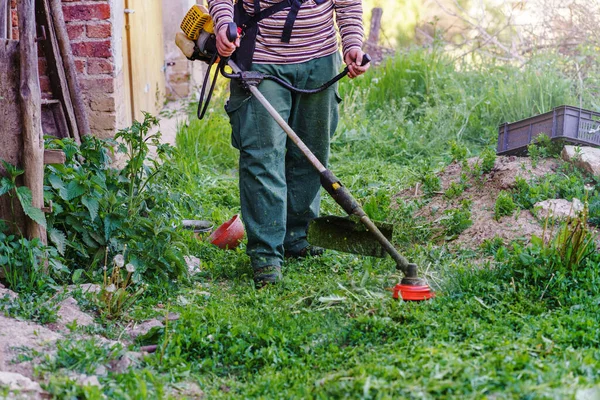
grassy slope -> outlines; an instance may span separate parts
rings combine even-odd
[[[318,260],[288,263],[284,268],[284,284],[256,292],[251,283],[251,271],[243,252],[221,253],[199,243],[198,250],[206,270],[198,279],[201,285],[184,293],[190,302],[168,342],[163,366],[175,375],[189,371],[211,397],[316,398],[358,397],[373,398],[479,398],[487,396],[498,398],[562,398],[599,382],[600,356],[597,305],[598,290],[590,285],[561,294],[560,305],[549,301],[532,288],[510,280],[509,269],[480,270],[470,265],[471,252],[456,254],[423,245],[403,249],[427,271],[438,290],[438,298],[428,303],[412,304],[393,301],[386,290],[400,280],[391,262],[331,253]],[[494,144],[497,123],[520,119],[575,100],[572,82],[560,74],[553,62],[541,62],[519,70],[510,67],[458,68],[442,56],[416,51],[392,61],[356,82],[343,84],[340,90],[344,98],[342,121],[332,147],[333,168],[361,200],[369,204],[372,215],[408,225],[405,214],[388,210],[391,195],[418,179],[424,171],[448,162],[451,139],[466,145],[472,154]],[[178,136],[181,163],[194,175],[187,188],[204,194],[206,207],[201,217],[225,217],[237,210],[235,179],[235,153],[228,148],[226,117],[218,110],[204,122],[194,122]],[[326,198],[324,212],[340,213],[336,206]]]

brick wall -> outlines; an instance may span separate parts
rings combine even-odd
[[[92,133],[98,137],[113,137],[117,127],[117,100],[116,96],[117,76],[115,69],[115,61],[116,51],[113,38],[115,29],[112,23],[112,0],[63,0],[63,11],[78,74],[79,83],[88,111]],[[40,62],[40,85],[45,97],[49,97],[51,92],[49,80],[45,73],[46,69],[46,62],[42,56]],[[18,34],[16,8],[16,0],[12,0],[13,31],[13,38],[18,39]]]

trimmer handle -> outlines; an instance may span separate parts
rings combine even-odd
[[[362,58],[360,66],[364,66],[370,63],[372,60],[371,56],[369,54],[365,53]]]
[[[226,33],[227,37],[230,42],[235,42],[237,39],[239,34],[237,25],[235,22],[231,22],[227,24],[227,29]]]

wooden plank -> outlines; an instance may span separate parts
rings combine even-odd
[[[45,150],[44,152],[43,161],[45,165],[56,164],[64,164],[66,161],[66,154],[61,150]]]
[[[20,166],[23,147],[21,136],[21,113],[19,105],[19,81],[20,77],[19,68],[19,42],[12,40],[0,40],[0,121],[0,159],[4,160],[13,165]],[[12,202],[8,195],[0,196],[0,219],[11,222],[9,227],[12,233],[25,232],[25,218],[16,201]],[[0,165],[0,175],[5,175],[5,170]]]
[[[139,120],[143,119],[142,110],[156,115],[161,110],[164,103],[166,86],[164,70],[164,56],[162,10],[162,2],[158,0],[127,0],[128,8],[136,11],[127,15],[129,23],[129,49],[131,57],[130,63],[133,111],[134,118]]]
[[[54,24],[54,29],[60,50],[70,93],[80,135],[87,135],[91,134],[89,121],[81,90],[80,90],[77,78],[77,71],[65,22],[63,13],[61,0],[49,0],[50,11]]]
[[[51,17],[48,0],[36,0],[36,16],[38,25],[45,27],[46,37],[41,42],[41,46],[46,58],[48,75],[52,89],[53,95],[60,101],[63,112],[66,119],[68,132],[64,132],[58,137],[70,137],[79,143],[79,132],[68,84],[66,77],[65,70],[54,28],[54,23]]]
[[[18,0],[17,7],[19,23],[20,41],[20,93],[23,146],[24,183],[32,192],[32,206],[41,210],[44,206],[43,189],[44,166],[43,162],[44,144],[41,125],[41,93],[39,81],[38,54],[36,40],[35,8],[34,0]],[[29,218],[26,223],[27,235],[30,239],[39,238],[42,243],[47,244],[47,237],[45,228]]]

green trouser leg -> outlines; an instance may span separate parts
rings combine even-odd
[[[226,107],[232,124],[232,144],[240,151],[239,176],[242,216],[248,238],[247,251],[254,268],[282,264],[284,250],[298,251],[307,246],[306,232],[309,221],[318,216],[320,201],[320,179],[317,172],[258,101],[248,95],[237,83],[232,82],[230,99]],[[339,98],[334,87],[316,95],[297,95],[271,81],[264,81],[258,86],[261,92],[323,164],[327,163],[329,151],[329,141],[337,126]],[[338,54],[303,63],[286,65],[270,64],[254,64],[253,70],[277,76],[300,88],[314,88],[331,79],[339,71],[340,59]]]

